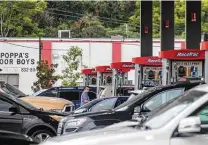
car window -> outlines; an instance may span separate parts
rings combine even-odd
[[[80,100],[80,98],[81,92],[73,90],[63,90],[65,91],[60,91],[59,93],[59,97],[64,99],[72,101],[75,100]]]
[[[208,105],[205,106],[197,112],[194,116],[199,116],[202,124],[208,124]]]
[[[116,105],[115,103],[115,107],[116,107],[122,104],[128,100],[128,97],[119,97],[117,100]]]
[[[108,98],[110,99],[106,99],[100,102],[93,106],[90,110],[90,112],[97,112],[106,110],[113,109],[117,100],[117,98]]]
[[[184,94],[184,88],[176,88],[178,89],[173,89],[161,92],[162,93],[157,94],[154,96],[149,100],[145,103],[143,107],[145,111],[146,110],[151,111],[165,103],[178,96],[182,94],[183,92]]]
[[[41,93],[37,96],[41,96],[52,97],[57,97],[57,90],[48,90],[46,91]]]
[[[169,122],[176,116],[181,112],[187,107],[189,106],[200,98],[208,94],[206,93],[208,92],[204,92],[195,90],[191,90],[184,93],[178,97],[172,102],[171,101],[164,106],[158,110],[158,112],[151,113],[151,115],[149,115],[148,119],[145,123],[144,121],[144,125],[148,126],[153,129],[160,128]]]
[[[9,108],[13,106],[13,104],[4,100],[0,99],[0,111],[3,112],[1,111],[5,112],[9,112]]]
[[[97,96],[95,92],[88,92],[89,99],[92,100],[97,98]]]

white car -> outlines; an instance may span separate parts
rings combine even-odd
[[[208,85],[201,85],[184,93],[172,102],[168,103],[164,106],[155,114],[149,117],[149,119],[141,125],[137,127],[122,127],[108,128],[77,133],[69,135],[66,135],[54,138],[45,142],[41,145],[106,145],[139,145],[137,144],[146,145],[208,145]]]

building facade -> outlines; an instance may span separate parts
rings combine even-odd
[[[41,58],[48,61],[50,65],[51,64],[58,64],[56,71],[57,74],[61,74],[66,65],[62,57],[72,46],[76,46],[80,47],[83,51],[83,55],[81,61],[82,66],[94,67],[100,65],[108,65],[112,62],[127,61],[131,61],[133,57],[140,57],[140,44],[139,40],[133,39],[127,39],[122,41],[118,41],[110,39],[60,39],[46,38],[42,38],[41,41],[42,43]],[[0,39],[0,67],[2,70],[0,73],[0,78],[5,81],[17,87],[21,90],[27,94],[31,94],[32,92],[31,86],[33,85],[33,82],[37,80],[36,73],[37,62],[39,61],[39,39],[27,38],[7,38],[5,39]],[[153,39],[153,55],[158,56],[160,49],[160,39]],[[175,49],[180,49],[182,44],[185,42],[181,39],[177,39],[175,42]],[[134,82],[134,71],[129,72],[129,79]]]

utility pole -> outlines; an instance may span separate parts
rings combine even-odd
[[[126,36],[127,39],[128,37],[128,24],[125,24]]]
[[[39,37],[39,63],[40,63],[42,59],[41,60],[42,50],[42,46],[43,48],[42,44],[41,37]]]

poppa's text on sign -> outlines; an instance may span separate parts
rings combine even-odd
[[[0,53],[0,64],[9,65],[31,65],[35,64],[35,59],[30,59],[29,57],[29,53]]]

